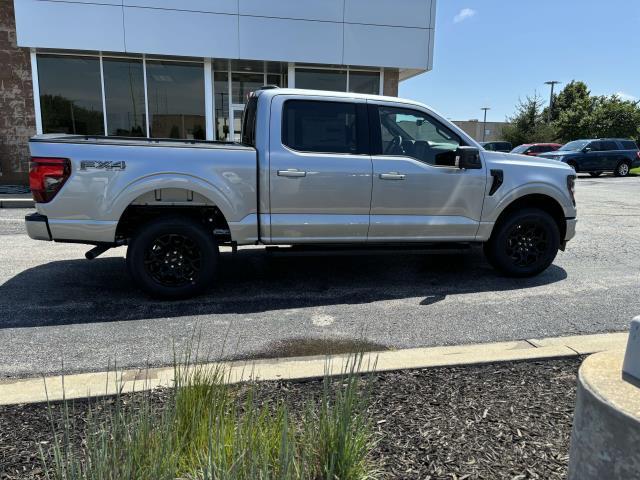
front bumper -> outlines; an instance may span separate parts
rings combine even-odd
[[[566,232],[564,241],[566,242],[570,240],[575,236],[576,232],[577,219],[575,218],[570,218],[566,219]]]
[[[49,228],[48,221],[47,217],[38,213],[34,213],[29,215],[25,216],[25,221],[27,232],[30,238],[36,240],[40,240],[51,241],[52,239],[51,233]]]

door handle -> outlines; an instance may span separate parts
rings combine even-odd
[[[379,178],[383,180],[402,180],[406,179],[404,174],[400,174],[396,172],[390,172],[388,173],[383,173],[379,175]]]
[[[307,172],[306,171],[302,171],[295,169],[289,169],[285,170],[278,170],[277,173],[278,176],[287,177],[305,177]]]

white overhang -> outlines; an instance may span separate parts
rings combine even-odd
[[[203,57],[372,66],[400,69],[402,79],[432,69],[436,0],[142,0],[75,0],[71,3],[52,0],[14,0],[15,7],[18,45],[23,47],[141,53],[174,56]]]

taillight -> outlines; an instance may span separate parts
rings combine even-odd
[[[640,150],[636,152],[636,154],[639,160],[640,158]]]
[[[30,187],[34,200],[38,203],[46,203],[52,200],[64,184],[71,174],[71,165],[69,159],[59,158],[52,158],[32,157],[29,176]]]

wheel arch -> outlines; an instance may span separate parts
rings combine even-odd
[[[499,214],[495,222],[492,233],[496,231],[498,226],[513,212],[527,208],[536,208],[546,212],[552,217],[557,225],[560,232],[560,236],[561,240],[565,238],[567,230],[567,226],[565,214],[563,207],[556,199],[549,195],[541,193],[530,193],[517,198],[506,205]]]

